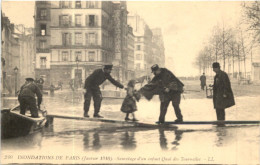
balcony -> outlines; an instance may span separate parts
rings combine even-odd
[[[46,48],[42,49],[43,48],[36,48],[38,54],[39,53],[50,53],[50,49]]]
[[[71,66],[75,66],[80,65],[78,66],[82,65],[80,66],[93,65],[101,65],[105,62],[101,61],[96,61],[92,62],[88,61],[78,61],[80,62],[72,61],[51,61],[51,65],[64,65]]]

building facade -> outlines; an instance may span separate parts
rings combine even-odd
[[[160,28],[154,28],[156,29],[152,29],[153,37],[152,36],[153,50],[153,63],[157,63],[159,66],[164,67],[165,65],[165,50],[164,45],[162,32]]]
[[[71,80],[82,81],[92,73],[95,69],[100,68],[105,64],[109,63],[113,63],[114,67],[111,75],[122,82],[126,80],[127,70],[126,62],[127,56],[127,34],[128,30],[127,23],[127,13],[126,2],[98,1],[35,1],[35,7],[36,47],[36,76],[45,78],[47,84],[57,84],[58,81],[62,81],[65,84]]]
[[[135,47],[135,37],[133,33],[133,29],[132,27],[128,25],[127,42],[127,76],[126,76],[128,80],[136,78],[135,77],[135,70],[134,65],[135,67],[134,61],[134,57],[135,53],[134,55]]]

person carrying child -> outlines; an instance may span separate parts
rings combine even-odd
[[[122,104],[121,109],[122,112],[126,113],[125,121],[129,121],[130,120],[129,115],[131,113],[133,117],[132,121],[138,121],[135,117],[135,116],[134,112],[137,111],[136,101],[139,101],[140,97],[140,95],[135,89],[135,82],[136,84],[135,80],[130,80],[128,83],[126,90],[127,90],[127,94]]]

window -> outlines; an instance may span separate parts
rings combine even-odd
[[[82,61],[82,55],[81,51],[76,51],[75,54],[75,61]]]
[[[77,45],[81,45],[83,41],[82,34],[83,33],[75,33],[75,44]]]
[[[40,49],[45,49],[46,47],[46,40],[40,40],[40,46],[39,44]]]
[[[141,45],[137,45],[137,50],[141,50]]]
[[[69,8],[70,4],[70,2],[68,1],[61,1],[61,8]]]
[[[46,60],[47,62],[46,57],[40,57],[40,67],[41,69],[45,69],[46,67]]]
[[[95,26],[95,15],[89,15],[89,26],[91,27]]]
[[[46,34],[46,24],[41,24],[40,28],[40,32],[41,36],[45,36]]]
[[[92,62],[96,61],[95,60],[95,52],[93,51],[89,51],[88,53],[89,57],[89,61]]]
[[[136,60],[141,60],[142,58],[141,54],[137,54],[136,56]]]
[[[95,8],[95,2],[93,1],[89,1],[89,8]]]
[[[136,69],[139,70],[140,70],[140,64],[136,64]]]
[[[77,26],[81,26],[81,15],[76,15],[75,18],[75,25]]]
[[[62,61],[68,61],[68,53],[69,52],[66,51],[62,52]]]
[[[63,33],[62,37],[62,41],[64,46],[72,44],[71,43],[71,34],[67,33]]]
[[[95,33],[89,33],[89,43],[90,45],[94,45],[96,41],[95,40]]]
[[[42,19],[46,19],[47,15],[47,10],[45,9],[41,9],[40,12],[40,18]]]
[[[81,1],[76,1],[75,4],[75,8],[81,8]]]
[[[62,15],[61,18],[61,25],[64,26],[69,26],[70,20],[69,15]]]

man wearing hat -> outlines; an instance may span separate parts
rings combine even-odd
[[[25,84],[21,86],[20,92],[18,96],[18,98],[20,105],[20,114],[21,114],[25,115],[26,109],[28,106],[29,108],[31,113],[31,117],[32,117],[36,118],[40,116],[38,116],[38,109],[36,105],[35,93],[37,97],[37,104],[39,108],[42,101],[42,95],[40,90],[38,86],[34,83],[34,79],[30,77],[28,78],[26,78],[26,80]]]
[[[162,88],[162,92],[159,94],[160,102],[161,100],[160,110],[159,123],[164,123],[165,121],[165,117],[169,103],[171,102],[175,112],[175,114],[177,118],[176,122],[181,122],[183,121],[183,117],[181,113],[181,110],[179,106],[181,99],[181,94],[183,91],[183,87],[184,85],[172,72],[165,68],[161,68],[156,64],[151,67],[152,72],[155,76],[154,77],[149,84],[155,83],[159,84],[159,87]]]
[[[212,64],[213,70],[216,74],[214,78],[213,93],[213,101],[214,107],[216,110],[217,120],[225,120],[225,108],[228,108],[234,105],[235,105],[235,103],[233,93],[231,88],[231,84],[228,76],[227,73],[226,73],[220,69],[220,65],[217,61]]]
[[[102,95],[99,87],[104,81],[108,79],[112,84],[120,88],[124,88],[124,86],[112,78],[110,74],[112,70],[113,65],[105,65],[102,69],[98,69],[94,71],[91,75],[86,78],[84,88],[86,89],[86,93],[84,95],[85,100],[84,105],[84,117],[89,117],[88,113],[90,105],[91,97],[93,97],[94,103],[94,113],[93,117],[99,118],[103,118],[103,117],[99,115],[102,99]]]

